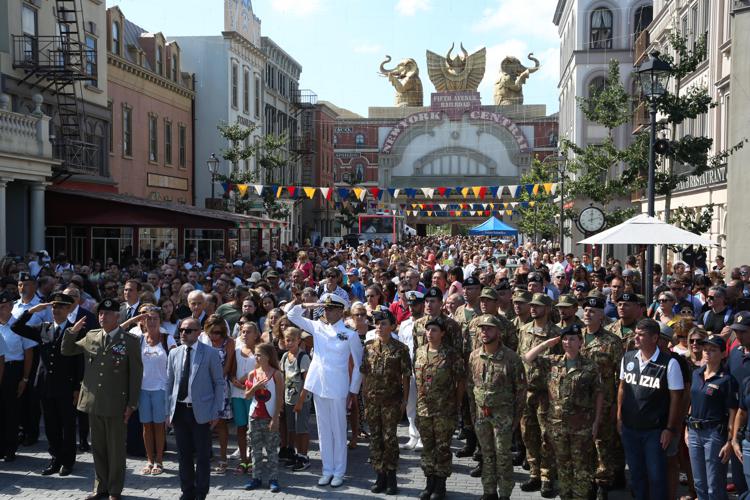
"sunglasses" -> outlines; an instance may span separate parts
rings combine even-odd
[[[662,298],[658,299],[658,302],[662,303],[667,302],[674,302],[670,299],[665,298]]]
[[[357,317],[366,317],[366,313],[355,313],[357,314],[353,314],[352,316]]]
[[[699,344],[702,339],[690,339],[689,342],[691,344]]]
[[[198,329],[190,328],[180,328],[179,331],[179,333],[189,333],[193,332],[198,331]]]
[[[715,298],[715,296],[710,296],[710,295],[705,298],[708,300],[714,300]]]

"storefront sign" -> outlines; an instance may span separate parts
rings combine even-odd
[[[449,92],[435,93],[431,94],[431,105],[430,109],[434,111],[445,111],[448,115],[450,119],[460,119],[464,112],[472,110],[478,110],[481,106],[481,101],[479,92],[466,91],[464,92]]]
[[[353,131],[353,127],[335,127],[334,129],[334,133],[339,134],[343,134],[352,133]]]
[[[677,185],[675,189],[676,192],[701,188],[717,184],[726,183],[726,167],[722,166],[709,170],[698,176],[693,175],[688,177]]]
[[[188,191],[188,180],[185,178],[161,175],[149,173],[147,177],[147,185],[150,187],[155,187],[179,190],[184,191]]]
[[[246,127],[252,127],[254,126],[254,122],[248,119],[243,116],[239,115],[238,117],[237,115],[237,123]]]
[[[362,154],[357,152],[340,152],[335,153],[335,158],[342,159],[349,159],[362,157]]]

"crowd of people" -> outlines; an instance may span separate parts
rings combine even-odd
[[[162,261],[72,263],[62,254],[52,260],[46,251],[0,261],[0,456],[8,463],[37,441],[42,417],[51,459],[41,475],[70,475],[78,452],[92,451],[96,474],[92,498],[120,498],[124,487],[126,453],[141,453],[148,459],[140,475],[162,475],[167,432],[175,436],[182,499],[206,498],[212,474],[226,474],[231,458],[237,458],[235,473],[249,475],[246,489],[280,491],[279,468],[298,472],[310,468],[310,416],[314,411],[321,462],[320,488],[344,484],[348,451],[367,439],[374,473],[372,493],[398,494],[399,449],[419,451],[426,484],[418,498],[436,500],[446,497],[446,478],[452,474],[452,442],[464,441],[456,455],[478,461],[470,475],[481,479],[484,500],[511,498],[514,466],[523,466],[529,473],[520,490],[563,499],[606,499],[610,490],[626,488],[626,464],[630,474],[630,489],[636,499],[675,499],[682,481],[691,499],[722,499],[731,491],[745,496],[750,475],[750,433],[746,434],[750,365],[750,265],[728,270],[720,256],[709,269],[704,261],[668,263],[644,279],[638,256],[618,259],[556,251],[547,245],[458,236],[441,238],[415,237],[395,245],[376,240],[349,247],[342,242],[316,247],[289,245],[278,251],[208,259],[195,253]],[[409,441],[399,446],[396,428],[405,416]],[[643,293],[647,280],[652,280],[654,301],[648,304]],[[229,446],[234,431],[237,447]]]

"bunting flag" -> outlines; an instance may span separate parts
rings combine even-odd
[[[348,198],[351,192],[349,188],[337,188],[337,193],[340,199],[344,200]]]
[[[533,185],[532,192],[535,195],[537,195],[540,187],[538,184],[534,184],[536,185]]]
[[[524,188],[530,196],[532,194],[534,189],[534,185],[532,184],[526,184],[524,187]]]
[[[320,189],[321,193],[325,199],[330,201],[331,199],[332,193],[332,189],[328,187],[321,187]]]
[[[353,190],[356,198],[360,200],[361,201],[363,201],[366,194],[366,190],[362,188],[355,187]]]
[[[288,186],[287,189],[289,193],[290,197],[294,198],[295,196],[296,191],[296,187],[294,186]]]
[[[244,198],[246,196],[248,189],[249,186],[246,184],[238,184],[237,186],[240,197]]]
[[[372,197],[378,200],[381,200],[382,198],[383,193],[381,189],[376,187],[369,188],[369,190]]]
[[[412,188],[407,188],[403,190],[407,197],[408,198],[413,199],[416,195],[416,189]]]
[[[494,198],[497,197],[497,193],[502,191],[502,186],[493,186],[489,188],[490,196],[490,197]]]
[[[553,183],[544,183],[543,185],[545,193],[547,194],[551,194],[552,188]]]
[[[467,197],[469,193],[471,188],[465,187],[466,188],[462,188],[461,187],[460,192],[464,199],[465,198]]]
[[[304,187],[303,190],[308,199],[312,199],[314,196],[315,195],[316,189],[312,187]]]
[[[421,189],[423,193],[427,198],[432,199],[435,189],[436,188],[421,188]]]
[[[558,183],[557,185],[556,183],[551,185],[550,194],[555,196],[558,185]]]

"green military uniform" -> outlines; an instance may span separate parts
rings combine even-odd
[[[528,387],[525,410],[521,422],[522,437],[527,451],[527,460],[530,467],[530,479],[541,478],[541,480],[550,482],[554,480],[554,458],[547,431],[546,420],[549,403],[545,375],[533,364],[525,364]],[[518,354],[522,357],[534,347],[551,338],[559,336],[561,329],[549,320],[543,327],[537,327],[533,321],[523,326],[520,332]],[[544,301],[548,311],[551,307],[551,299],[544,294],[538,293],[533,295],[533,301]],[[555,346],[555,353],[560,353],[559,346]]]
[[[462,340],[464,347],[465,360],[468,362],[468,353],[472,352],[465,350],[467,334],[466,330],[471,322],[478,317],[481,313],[478,308],[476,310],[470,307],[469,304],[462,304],[453,315],[453,319],[458,323],[462,333]],[[470,391],[466,391],[461,406],[461,420],[462,428],[466,431],[473,432],[474,428],[473,424],[474,420],[473,409],[473,404],[471,401],[472,396]],[[473,447],[467,442],[467,453],[473,453]],[[466,439],[473,439],[472,436]]]
[[[411,373],[411,362],[408,346],[392,338],[386,343],[377,338],[365,343],[363,358],[360,370],[364,376],[362,393],[365,403],[365,416],[370,430],[370,456],[373,467],[377,472],[396,471],[398,464],[399,452],[397,436],[397,425],[401,418],[401,405],[404,400],[403,380],[409,378]]]
[[[517,316],[513,307],[511,306],[507,311],[499,310],[498,313],[503,316],[510,321],[513,321]]]
[[[620,338],[624,352],[635,349],[635,343],[634,338],[637,321],[633,322],[632,324],[626,325],[624,324],[622,319],[618,319],[605,327],[610,332]]]
[[[126,425],[123,420],[126,407],[137,409],[143,373],[139,338],[119,328],[108,334],[102,329],[90,330],[85,337],[76,342],[77,334],[68,329],[62,339],[61,352],[66,356],[84,354],[85,368],[77,409],[89,414],[92,450],[95,468],[95,492],[121,495],[124,486],[126,457]],[[100,310],[110,310],[120,306],[112,299],[106,299],[99,306]]]
[[[480,314],[480,312],[471,308],[469,304],[462,304],[457,308],[452,317],[460,326],[462,330],[467,326],[469,322]]]
[[[524,365],[516,352],[501,344],[495,354],[487,354],[481,345],[470,354],[469,362],[468,385],[475,401],[476,427],[478,438],[482,445],[483,458],[482,467],[482,482],[484,494],[497,494],[502,497],[510,497],[514,485],[511,452],[513,432],[520,419],[525,402],[527,388]],[[500,328],[504,325],[497,317],[486,315],[479,318],[480,325],[487,324]]]
[[[458,405],[456,398],[456,387],[464,381],[465,373],[464,360],[460,352],[443,342],[437,351],[429,351],[429,345],[422,345],[417,350],[414,361],[415,379],[417,391],[417,425],[424,448],[421,455],[421,466],[426,476],[448,477],[451,473],[451,452],[450,448],[451,438],[455,428]]]
[[[549,405],[548,424],[553,430],[550,434],[554,449],[558,470],[563,471],[559,476],[559,495],[562,500],[584,500],[589,498],[594,477],[593,468],[595,452],[592,440],[592,430],[594,422],[597,396],[602,390],[602,384],[595,362],[579,355],[575,360],[567,360],[564,354],[538,357],[535,362],[544,373],[548,385]]]
[[[463,353],[463,348],[462,333],[460,325],[453,319],[441,313],[439,317],[444,321],[445,327],[445,331],[442,343],[450,346],[458,353]],[[426,324],[434,318],[428,316],[424,316],[414,321],[413,332],[413,346],[414,354],[422,346],[427,344],[426,335]]]

